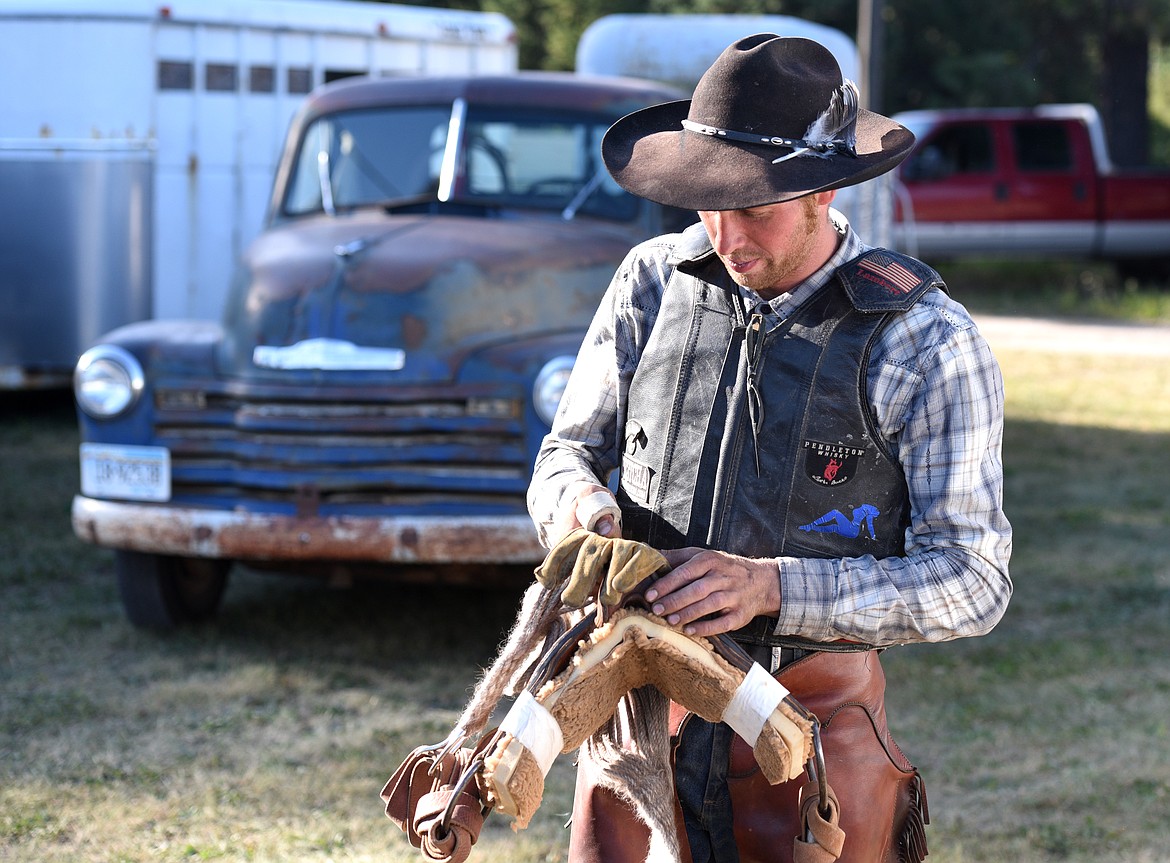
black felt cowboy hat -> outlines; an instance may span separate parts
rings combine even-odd
[[[739,40],[724,51],[698,82],[692,99],[661,104],[626,115],[609,129],[602,144],[604,162],[616,181],[629,192],[665,205],[698,210],[723,210],[756,207],[863,182],[894,168],[908,153],[915,140],[912,132],[887,117],[859,108],[856,85],[843,79],[839,64],[825,47],[808,39],[759,34]]]

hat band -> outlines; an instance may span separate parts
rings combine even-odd
[[[822,157],[828,157],[838,153],[856,157],[856,151],[844,139],[836,139],[825,141],[814,141],[776,136],[765,136],[725,129],[695,122],[685,118],[681,123],[685,130],[712,137],[717,137],[738,142],[788,148],[795,151],[772,161],[775,164],[806,153]]]

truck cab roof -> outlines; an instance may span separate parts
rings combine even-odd
[[[592,111],[619,116],[651,103],[687,98],[687,94],[662,84],[637,79],[579,75],[554,72],[520,72],[506,75],[405,77],[387,78],[356,77],[337,82],[310,95],[304,110],[306,116],[384,104],[389,101],[395,104],[428,104],[462,99],[480,104],[527,105],[538,108],[557,108]]]

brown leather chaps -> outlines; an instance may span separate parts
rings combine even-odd
[[[846,833],[840,863],[920,863],[926,853],[924,826],[928,819],[923,781],[888,732],[884,704],[885,677],[876,651],[846,653],[817,652],[800,659],[778,672],[778,680],[820,720],[827,777],[840,802],[840,825]],[[792,863],[793,841],[802,831],[798,800],[801,779],[770,786],[756,764],[749,746],[736,735],[731,748],[728,787],[733,812],[734,832],[741,863]],[[646,827],[611,791],[592,784],[579,770],[573,813],[569,863],[662,863],[645,859],[650,836]],[[676,800],[676,823],[684,863],[708,863],[690,859],[681,812]],[[671,720],[674,746],[678,745],[678,730],[692,715],[672,703]]]

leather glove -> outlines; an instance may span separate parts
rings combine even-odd
[[[602,605],[616,606],[623,596],[651,575],[670,569],[663,555],[644,543],[625,539],[610,539],[579,528],[569,533],[550,551],[545,560],[535,571],[537,581],[548,590],[565,583],[561,599],[568,607],[582,608],[596,592]]]

